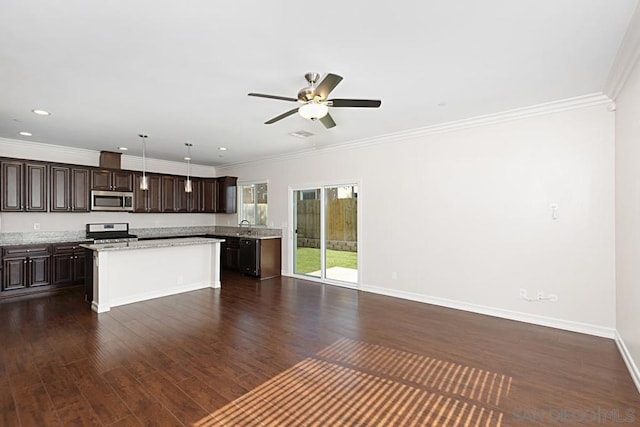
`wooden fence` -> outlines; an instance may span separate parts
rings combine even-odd
[[[326,214],[327,222],[326,232],[328,241],[341,242],[357,242],[357,199],[348,198],[350,199],[332,199],[328,201]],[[297,220],[298,246],[311,246],[301,242],[316,240],[319,241],[320,237],[320,200],[299,200],[297,203]]]

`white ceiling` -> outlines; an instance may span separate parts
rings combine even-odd
[[[140,132],[148,133],[148,156],[181,162],[186,153],[185,142],[192,142],[194,163],[216,165],[243,162],[367,138],[601,91],[638,0],[559,0],[345,1],[327,0],[320,2],[245,0],[232,2],[156,0],[3,0],[0,5],[0,137],[99,150],[116,150],[120,145],[129,147],[128,154],[141,155]],[[331,72],[345,77],[330,97],[382,99],[381,109],[334,109],[330,112],[338,125],[331,130],[295,115],[269,126],[262,123],[296,106],[286,101],[248,97],[248,91],[294,97],[305,84],[306,71]],[[316,135],[303,140],[287,134],[303,129]],[[31,113],[32,109],[46,109],[53,114],[45,118]],[[19,131],[33,132],[32,138],[17,136]],[[225,154],[217,150],[219,146],[229,147]]]

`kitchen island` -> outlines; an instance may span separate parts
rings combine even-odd
[[[90,308],[98,313],[109,311],[112,307],[209,287],[214,288],[220,287],[220,244],[225,240],[213,238],[188,237],[184,238],[136,241],[120,243],[96,244],[86,244],[81,246],[92,251],[93,259],[93,298]]]

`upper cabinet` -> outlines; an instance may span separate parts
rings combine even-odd
[[[185,191],[186,176],[151,173],[147,174],[149,185],[149,190],[139,190],[142,173],[135,171],[99,168],[88,166],[42,162],[8,158],[0,158],[0,211],[15,212],[90,212],[90,190],[134,192],[134,212],[143,213],[183,212],[188,213],[237,213],[237,177],[201,178],[191,178],[192,192]]]
[[[218,181],[214,178],[205,178],[201,180],[201,197],[202,201],[201,206],[201,212],[208,213],[216,213],[218,208]]]
[[[221,177],[219,178],[205,178],[201,180],[202,211],[209,213],[236,213],[237,209],[237,177]]]
[[[129,171],[119,170],[93,169],[91,171],[91,189],[96,190],[130,191],[133,191],[133,173]]]
[[[0,182],[2,201],[0,205],[0,211],[11,211],[46,212],[48,203],[48,186],[47,163],[11,160],[4,160],[1,162]]]
[[[134,173],[134,212],[139,213],[157,213],[161,212],[162,200],[161,184],[163,176],[155,174],[146,174],[148,181],[148,190],[140,190],[140,182],[142,178],[142,174],[138,173]]]
[[[217,178],[218,186],[218,208],[216,212],[221,213],[237,213],[237,177],[225,177]]]
[[[64,165],[52,165],[50,169],[51,194],[50,201],[50,212],[89,212],[89,169],[78,167],[72,167]]]

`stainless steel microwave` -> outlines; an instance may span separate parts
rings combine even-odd
[[[134,210],[133,201],[133,192],[107,191],[91,190],[91,211],[120,211],[131,212]]]

